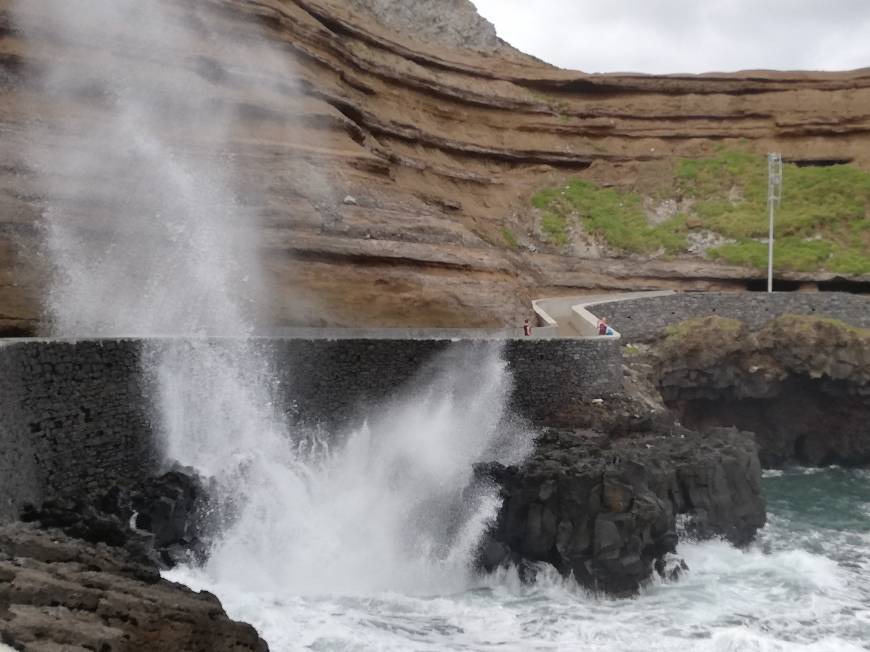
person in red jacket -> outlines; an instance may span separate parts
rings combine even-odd
[[[606,318],[599,319],[598,328],[598,335],[602,336],[607,335],[608,328]]]

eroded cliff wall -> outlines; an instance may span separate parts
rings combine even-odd
[[[481,326],[517,322],[527,311],[529,297],[597,288],[733,288],[758,273],[698,259],[642,260],[608,257],[550,247],[542,237],[528,200],[539,189],[578,175],[607,184],[654,185],[676,156],[704,156],[720,145],[744,147],[759,153],[778,149],[789,161],[847,161],[870,168],[870,70],[836,73],[756,71],[696,76],[594,75],[554,69],[493,41],[491,32],[476,42],[456,24],[440,25],[426,2],[418,31],[403,29],[412,19],[390,13],[389,3],[315,0],[156,0],[175,39],[172,46],[141,50],[119,47],[138,28],[134,20],[103,25],[99,42],[72,39],[59,28],[58,0],[0,1],[0,328],[11,334],[38,329],[49,268],[38,246],[41,212],[60,206],[94,238],[111,218],[113,178],[79,169],[64,178],[49,178],[33,159],[96,146],[78,136],[108,118],[113,106],[100,76],[107,69],[132,77],[166,116],[166,141],[189,158],[218,149],[231,161],[241,209],[259,226],[271,297],[263,307],[270,324]],[[173,133],[171,117],[183,108],[185,95],[232,118],[226,129]],[[61,65],[82,80],[68,92],[53,95],[45,73]],[[253,67],[238,52],[268,45]],[[517,234],[518,246],[504,233]]]

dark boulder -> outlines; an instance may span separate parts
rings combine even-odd
[[[480,563],[485,570],[520,561],[549,563],[591,589],[614,594],[633,594],[658,566],[664,572],[669,554],[675,553],[678,536],[676,515],[685,514],[685,531],[697,537],[723,536],[737,545],[747,544],[765,521],[765,505],[760,486],[761,471],[752,435],[722,428],[705,434],[677,429],[670,433],[614,437],[592,431],[546,430],[538,439],[535,452],[521,467],[507,467],[497,464],[479,465],[476,474],[500,486],[504,501],[496,523],[481,548]]]

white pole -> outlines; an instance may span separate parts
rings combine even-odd
[[[769,244],[768,267],[768,272],[767,293],[773,293],[773,263],[774,241],[774,209],[775,203],[772,197],[768,200],[769,208]]]
[[[769,229],[768,274],[768,280],[767,289],[768,293],[773,293],[773,264],[774,242],[774,224],[775,208],[779,203],[782,191],[782,159],[780,154],[776,153],[768,153],[768,160],[769,182],[768,189]]]

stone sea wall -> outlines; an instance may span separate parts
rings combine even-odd
[[[706,293],[681,293],[664,296],[595,304],[587,307],[595,316],[607,318],[609,323],[620,333],[625,341],[648,339],[655,336],[668,326],[696,317],[711,315],[737,319],[751,325],[761,325],[774,318],[786,314],[812,315],[834,318],[854,326],[870,328],[870,296],[844,293],[827,293],[780,292],[769,295],[765,293]]]
[[[143,340],[0,340],[0,522],[13,519],[23,504],[58,497],[81,497],[100,487],[136,482],[158,470],[161,461],[159,438],[149,407],[147,378],[142,370]],[[622,387],[621,350],[616,338],[562,340],[532,338],[500,340],[400,339],[368,335],[364,338],[343,337],[265,338],[256,341],[275,359],[279,394],[296,420],[323,423],[331,428],[349,424],[367,409],[410,391],[456,365],[482,360],[488,347],[500,348],[515,381],[510,400],[513,410],[537,423],[558,425],[570,420],[581,401],[617,391]],[[178,346],[174,340],[151,340],[147,347]],[[233,340],[214,340],[213,346],[234,346]]]
[[[24,340],[0,344],[0,522],[16,516],[22,504],[59,496],[82,496],[100,487],[141,479],[155,468],[157,453],[144,396],[144,388],[139,362],[139,345],[133,341],[69,341]]]

